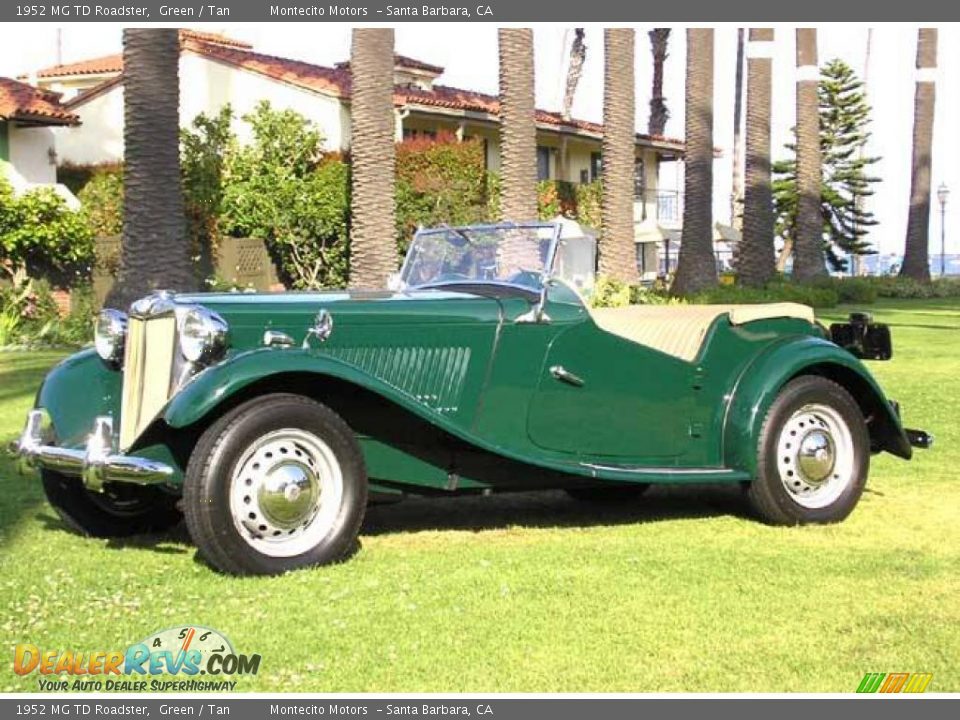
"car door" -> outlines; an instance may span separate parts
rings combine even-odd
[[[585,321],[569,328],[556,337],[548,349],[528,411],[527,430],[531,441],[541,448],[628,464],[648,464],[653,466],[682,464],[682,456],[689,448],[693,413],[695,368],[689,363],[598,329],[591,321]]]

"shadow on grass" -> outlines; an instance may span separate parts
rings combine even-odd
[[[575,500],[562,491],[542,491],[479,496],[440,498],[408,498],[397,504],[371,506],[367,511],[361,535],[382,535],[429,530],[458,530],[481,531],[515,527],[548,528],[620,525],[672,520],[725,516],[750,517],[749,507],[739,485],[655,486],[642,496],[613,504],[601,504]]]
[[[177,525],[162,532],[151,533],[118,538],[108,538],[105,546],[110,549],[124,549],[131,548],[152,550],[160,554],[177,555],[183,555],[193,551],[183,546],[192,544],[185,524],[181,521]],[[70,534],[82,539],[83,537],[67,526],[51,508],[48,507],[35,515],[35,519],[42,525],[44,530]]]
[[[612,526],[673,520],[715,517],[750,517],[750,509],[739,486],[699,485],[689,486],[655,487],[641,497],[614,504],[598,504],[576,500],[559,491],[537,491],[486,496],[434,497],[409,497],[400,502],[369,507],[360,534],[365,537],[428,531],[469,531],[478,532],[516,527],[535,528],[567,528]],[[105,543],[108,549],[122,550],[130,548],[150,550],[167,555],[183,555],[194,552],[186,526],[181,522],[165,532],[110,539]],[[39,501],[26,509],[45,531],[75,534],[50,507]]]

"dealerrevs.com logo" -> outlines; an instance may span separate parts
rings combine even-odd
[[[227,691],[235,689],[237,681],[232,677],[257,674],[261,659],[259,654],[243,654],[236,652],[228,638],[214,629],[193,625],[188,625],[159,631],[122,650],[79,651],[70,649],[41,648],[29,643],[17,644],[14,654],[14,672],[21,677],[36,672],[40,691],[115,691],[119,692],[158,691]]]

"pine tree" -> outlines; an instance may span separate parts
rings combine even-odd
[[[831,266],[836,270],[846,270],[847,264],[844,254],[864,255],[875,252],[864,238],[870,227],[877,224],[873,214],[865,208],[863,199],[874,194],[873,186],[881,179],[869,174],[869,168],[881,158],[865,155],[864,148],[871,135],[869,130],[871,107],[867,100],[863,84],[851,67],[837,58],[822,66],[818,90],[822,168],[821,192],[824,241],[824,251]],[[776,215],[776,232],[785,242],[785,251],[778,264],[782,270],[795,236],[798,202],[796,175],[795,142],[785,145],[792,157],[773,163],[774,180],[772,185]]]

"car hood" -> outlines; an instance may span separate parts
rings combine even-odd
[[[261,345],[264,330],[272,330],[289,334],[297,344],[301,341],[321,309],[330,313],[337,328],[354,325],[408,326],[412,324],[425,324],[485,322],[498,322],[502,314],[501,303],[496,299],[468,293],[432,289],[404,291],[345,291],[258,293],[208,293],[175,296],[177,304],[202,306],[221,315],[230,327],[231,344],[235,349]]]

